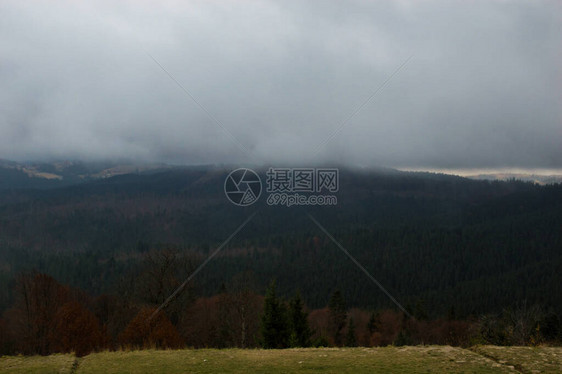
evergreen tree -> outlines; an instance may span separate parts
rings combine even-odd
[[[291,330],[290,347],[307,347],[311,345],[310,340],[312,333],[308,324],[308,313],[303,308],[303,303],[299,292],[298,291],[294,298],[289,302],[289,321]]]
[[[288,348],[290,331],[289,329],[287,317],[287,311],[284,303],[277,298],[275,281],[273,281],[267,290],[264,301],[264,311],[262,316],[260,329],[263,348],[271,349],[272,348]]]
[[[377,329],[379,324],[378,315],[373,312],[371,315],[367,324],[367,328],[371,336]]]
[[[398,333],[398,334],[394,342],[393,343],[394,346],[401,346],[410,345],[412,344],[410,335],[408,331],[403,329]]]
[[[354,322],[352,317],[350,317],[348,326],[348,330],[347,332],[345,345],[348,347],[353,347],[357,346],[357,342],[355,332],[355,327]]]
[[[329,307],[332,325],[334,341],[337,346],[341,346],[342,342],[342,330],[345,326],[347,317],[346,306],[344,298],[339,290],[335,290],[330,298],[328,307]]]

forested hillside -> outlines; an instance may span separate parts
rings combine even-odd
[[[193,281],[194,291],[200,295],[211,296],[240,273],[251,273],[258,293],[263,294],[270,280],[277,278],[281,295],[291,295],[298,289],[311,307],[324,307],[330,292],[337,288],[342,289],[350,306],[373,308],[391,307],[389,300],[308,218],[307,212],[320,221],[402,304],[412,306],[422,302],[429,316],[443,316],[453,309],[461,316],[501,310],[524,300],[557,310],[562,310],[562,185],[541,186],[516,181],[502,182],[477,181],[437,174],[400,172],[393,170],[341,170],[337,206],[304,208],[267,206],[263,200],[247,208],[236,207],[227,200],[223,191],[224,178],[230,170],[214,167],[192,167],[157,172],[129,174],[48,189],[5,188],[0,193],[0,226],[1,306],[3,310],[11,303],[14,277],[20,272],[33,269],[50,274],[58,280],[94,295],[115,292],[139,271],[141,254],[166,247],[177,251],[197,265],[253,212],[258,214]]]

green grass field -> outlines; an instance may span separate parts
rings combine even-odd
[[[45,356],[40,356],[22,357],[24,356],[8,357],[5,356],[0,358],[0,372],[5,373],[71,373],[72,371],[75,360],[75,356],[68,354],[55,354],[57,355]]]
[[[72,355],[54,355],[46,357],[0,357],[0,372],[5,373],[199,373],[372,373],[552,373],[562,373],[562,348],[551,348],[503,347],[481,346],[470,349],[464,349],[445,346],[418,346],[412,347],[296,349],[278,350],[247,350],[233,349],[171,350],[163,351],[153,350],[122,352],[106,352],[96,353],[77,359]]]

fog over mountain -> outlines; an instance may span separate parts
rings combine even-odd
[[[470,168],[522,167],[527,168],[562,168],[562,72],[559,64],[562,50],[562,4],[555,1],[306,1],[165,1],[85,2],[63,1],[49,2],[4,0],[0,4],[0,158],[18,160],[43,159],[70,159],[97,160],[121,158],[150,162],[193,163],[279,163],[326,162],[397,167]]]

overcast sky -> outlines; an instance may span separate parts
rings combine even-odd
[[[102,1],[0,1],[0,158],[20,160],[121,158],[178,163],[295,163],[328,162],[399,167],[470,168],[501,167],[562,168],[562,2],[556,1],[232,1],[205,0],[197,1]],[[206,111],[184,92],[150,56],[180,83]],[[376,91],[375,96],[356,113],[357,109]]]

